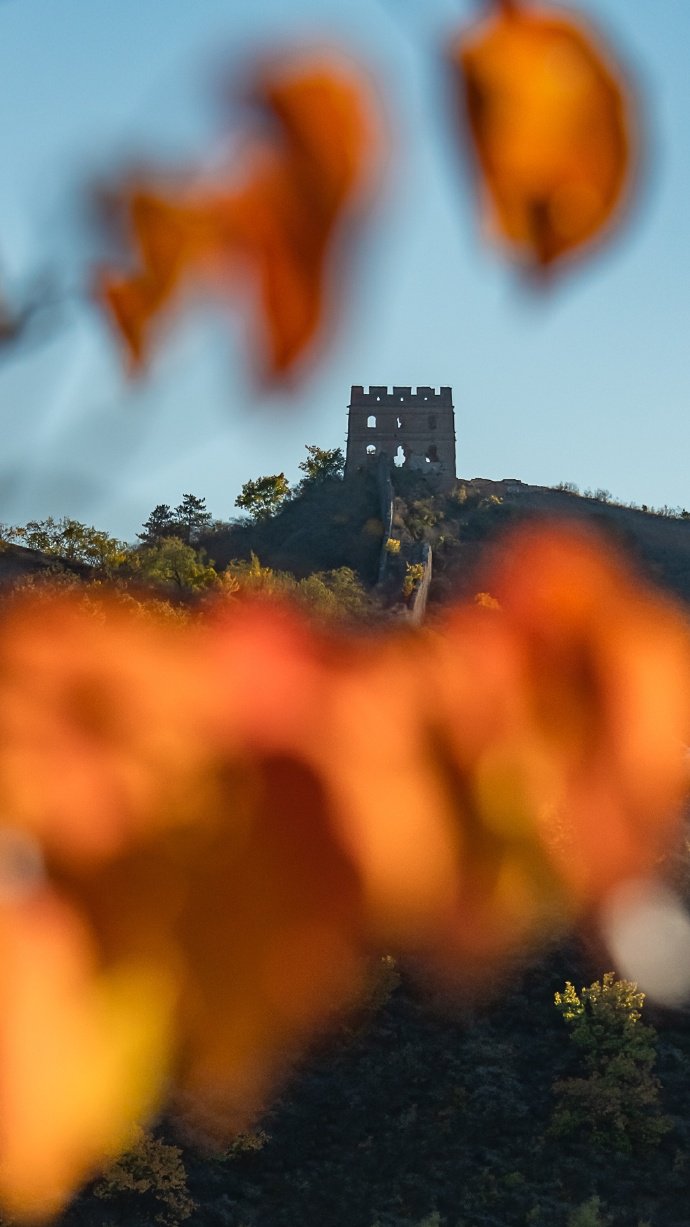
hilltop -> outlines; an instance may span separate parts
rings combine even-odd
[[[606,491],[578,493],[573,486],[550,487],[531,485],[512,477],[498,481],[482,478],[458,479],[452,491],[440,493],[421,475],[394,469],[389,478],[385,467],[373,465],[347,479],[331,474],[302,482],[265,513],[229,521],[214,521],[204,509],[198,531],[182,531],[173,520],[160,536],[149,535],[142,545],[129,546],[75,521],[51,519],[4,533],[0,553],[0,582],[9,585],[67,572],[77,581],[108,577],[119,585],[145,581],[171,600],[190,600],[224,571],[260,564],[264,574],[274,574],[284,587],[325,580],[341,587],[348,572],[362,593],[361,608],[368,621],[386,609],[410,612],[416,586],[423,586],[429,615],[451,598],[471,599],[482,586],[481,569],[489,547],[516,526],[531,521],[551,523],[565,519],[580,521],[612,543],[633,563],[642,578],[662,588],[685,604],[690,604],[690,514],[683,509],[638,507],[615,502]],[[190,556],[185,561],[194,583],[166,583],[155,549],[163,549],[170,533],[185,539],[178,546]],[[414,617],[424,613],[424,600]]]
[[[623,552],[644,576],[684,602],[690,603],[690,517],[682,509],[637,507],[614,502],[606,491],[581,495],[573,488],[528,485],[515,478],[498,481],[476,478],[458,481],[453,493],[446,497],[407,497],[399,513],[417,536],[422,535],[434,549],[434,575],[429,600],[436,603],[451,594],[473,595],[476,569],[487,545],[510,528],[526,521],[575,519],[587,525]]]
[[[393,508],[390,528],[383,523],[380,486],[375,467],[345,481],[333,478],[314,484],[285,501],[275,514],[260,521],[218,525],[200,540],[219,570],[235,559],[248,559],[254,552],[264,565],[303,577],[320,570],[350,566],[369,590],[377,585],[381,553],[389,531],[406,546],[428,542],[433,552],[433,572],[429,593],[430,609],[453,596],[473,597],[486,547],[511,528],[525,521],[575,519],[597,531],[629,557],[641,575],[690,605],[690,517],[680,509],[635,507],[613,501],[605,491],[581,495],[571,487],[555,488],[531,485],[514,478],[497,481],[482,478],[458,479],[453,492],[439,494],[420,476],[393,471]]]

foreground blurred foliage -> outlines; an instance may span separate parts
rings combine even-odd
[[[453,51],[484,190],[490,230],[528,270],[544,270],[598,236],[620,205],[631,178],[631,161],[637,136],[627,87],[609,52],[586,26],[555,8],[503,0],[478,27],[462,35]]]
[[[135,268],[127,277],[107,270],[98,278],[97,293],[124,343],[132,372],[145,366],[162,318],[194,283],[236,297],[239,289],[256,302],[253,338],[259,373],[267,380],[286,379],[301,369],[332,315],[345,269],[341,260],[336,278],[334,261],[369,195],[380,148],[380,124],[374,93],[362,70],[338,52],[278,58],[257,72],[251,93],[256,118],[254,139],[220,176],[179,176],[177,182],[155,175],[134,178],[107,195],[110,217],[117,216],[135,252]]]
[[[394,628],[369,636],[275,599],[275,582],[255,559],[226,571],[226,590],[181,621],[142,616],[108,590],[20,591],[5,602],[0,623],[0,802],[4,810],[2,932],[6,994],[0,1054],[4,1090],[1,1183],[7,1205],[16,1214],[40,1215],[55,1210],[99,1163],[131,1144],[133,1122],[149,1115],[164,1096],[197,1135],[224,1141],[247,1126],[310,1036],[370,993],[370,959],[382,950],[414,956],[437,974],[472,987],[536,942],[564,931],[620,881],[650,871],[675,831],[686,779],[683,747],[690,718],[688,635],[681,617],[601,545],[581,530],[526,530],[496,555],[485,584],[497,605],[456,604],[427,632]],[[274,593],[271,602],[241,594],[244,577]],[[338,583],[356,592],[352,572]]]
[[[248,334],[258,373],[264,382],[293,382],[322,348],[347,283],[348,256],[388,159],[380,99],[362,67],[333,50],[276,58],[256,72],[249,96],[255,115],[254,133],[223,171],[165,176],[152,170],[132,174],[100,195],[104,213],[120,235],[120,266],[129,258],[131,272],[103,269],[96,278],[96,296],[122,342],[131,374],[143,370],[172,308],[200,289],[249,305],[253,323]],[[528,0],[493,0],[486,18],[453,38],[447,52],[460,101],[462,140],[469,129],[487,228],[528,271],[540,273],[582,254],[619,219],[631,187],[639,140],[631,89],[601,38],[577,19]]]
[[[402,953],[438,979],[477,991],[508,962],[587,916],[619,881],[653,872],[676,830],[686,782],[690,665],[687,628],[680,616],[587,534],[576,530],[526,531],[493,563],[479,601],[453,604],[425,633],[398,627],[367,637],[347,619],[373,613],[360,581],[375,568],[383,531],[375,493],[341,495],[343,537],[358,523],[358,549],[341,558],[328,530],[321,561],[306,574],[252,548],[232,552],[242,530],[211,525],[202,499],[155,507],[134,553],[72,521],[45,521],[9,531],[7,540],[68,561],[58,581],[18,583],[0,606],[0,938],[3,1008],[0,1036],[0,1191],[10,1216],[40,1218],[59,1211],[82,1182],[94,1176],[104,1222],[154,1221],[172,1227],[195,1215],[196,1186],[171,1143],[139,1131],[166,1101],[177,1128],[223,1144],[222,1165],[253,1163],[271,1148],[272,1127],[252,1132],[253,1120],[307,1043],[328,1023],[356,1053],[380,999],[390,1027],[403,992],[393,958]],[[329,329],[356,229],[386,159],[376,92],[357,65],[333,52],[277,58],[253,74],[251,138],[221,172],[164,176],[146,169],[118,183],[101,201],[120,231],[120,265],[100,271],[94,291],[122,342],[131,372],[144,368],[173,309],[199,288],[252,303],[251,351],[264,383],[296,379]],[[627,88],[594,35],[556,12],[505,0],[451,49],[494,229],[523,263],[543,270],[598,238],[625,198],[635,139]],[[540,1130],[528,1134],[519,1054],[487,1017],[464,1052],[447,1045],[433,1115],[466,1185],[471,1227],[505,1221],[509,1202],[526,1222],[605,1223],[597,1188],[575,1187],[568,1163],[553,1156],[553,1135],[571,1131],[578,1145],[603,1138],[617,1157],[642,1143],[661,1156],[672,1126],[660,1110],[648,1032],[637,1029],[612,1058],[589,1045],[583,1073],[555,1080],[556,1110],[541,1099]],[[424,1154],[428,1188],[410,1171],[365,1206],[347,1186],[306,1220],[394,1223],[438,1224],[458,1207],[445,1205],[439,1156]],[[421,1081],[410,1045],[389,1049],[382,1074],[397,1145],[419,1144]],[[269,546],[300,557],[300,542],[282,535],[296,508],[282,474],[247,483],[244,504]],[[589,1009],[597,1027],[627,1011],[625,991],[607,981],[564,997],[576,1036]],[[342,471],[339,452],[309,448],[299,495],[318,510]],[[203,1222],[263,1221],[252,1188],[234,1205],[212,1196]],[[408,530],[423,536],[439,524],[432,501],[417,498]],[[382,1179],[381,1157],[370,1132],[357,1143],[375,1182]],[[523,1172],[537,1161],[554,1173],[535,1198]],[[96,564],[100,582],[79,591],[79,567]],[[510,1163],[493,1158],[507,1136]],[[679,1146],[671,1171],[684,1171],[685,1153]],[[630,1097],[646,1105],[644,1131]],[[117,572],[123,582],[109,590],[100,580]]]

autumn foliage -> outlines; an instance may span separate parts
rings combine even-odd
[[[513,539],[483,583],[487,601],[451,609],[434,629],[369,637],[316,626],[294,608],[227,597],[188,624],[137,618],[122,604],[64,596],[15,598],[0,610],[0,837],[0,941],[3,1001],[0,1028],[0,1193],[11,1215],[38,1218],[58,1211],[81,1181],[134,1142],[136,1126],[165,1100],[211,1136],[243,1127],[297,1049],[366,985],[368,958],[390,950],[414,955],[463,983],[474,983],[517,950],[578,920],[618,881],[649,873],[675,826],[683,792],[690,698],[687,632],[678,615],[592,540],[566,528]],[[285,380],[301,371],[332,316],[343,253],[385,159],[373,87],[350,61],[331,54],[278,60],[257,72],[252,96],[258,122],[231,166],[219,174],[138,175],[121,183],[112,196],[126,235],[121,268],[101,270],[95,290],[136,372],[145,366],[174,307],[199,289],[253,305],[253,351],[263,380]],[[491,229],[523,263],[541,270],[591,244],[620,210],[630,178],[635,136],[628,91],[610,57],[583,24],[550,9],[505,1],[450,49]]]
[[[548,7],[504,2],[477,27],[462,35],[451,50],[480,172],[489,231],[529,268],[543,270],[597,238],[621,205],[630,181],[637,136],[628,88],[608,52],[583,24]]]
[[[170,181],[152,173],[126,180],[111,195],[132,251],[132,271],[101,270],[95,291],[121,338],[132,374],[145,367],[164,320],[186,290],[205,288],[228,298],[250,301],[255,320],[251,333],[258,371],[265,381],[287,380],[300,373],[323,339],[342,291],[345,252],[386,161],[381,107],[364,72],[335,52],[277,60],[258,72],[251,96],[260,124],[225,172],[212,176],[188,173]],[[610,54],[585,25],[550,8],[506,1],[451,45],[450,58],[475,155],[488,228],[528,269],[543,271],[593,243],[620,211],[630,186],[638,141],[630,92]]]
[[[335,258],[346,236],[343,232],[370,194],[375,161],[380,154],[380,130],[372,90],[363,74],[342,57],[334,53],[319,57],[299,57],[267,66],[256,78],[252,98],[264,133],[252,140],[224,175],[208,181],[198,175],[167,187],[154,179],[138,179],[123,186],[121,200],[138,261],[130,275],[103,272],[96,292],[112,316],[126,347],[132,372],[147,362],[155,329],[182,289],[196,281],[233,296],[240,287],[256,299],[261,373],[268,379],[285,378],[302,362],[333,311]]]
[[[500,607],[458,606],[434,630],[368,637],[315,626],[289,607],[225,598],[190,626],[141,620],[121,608],[68,597],[10,602],[0,627],[0,797],[5,815],[2,935],[5,984],[0,1055],[3,1092],[2,1195],[14,1213],[40,1215],[56,1210],[83,1177],[130,1141],[134,1124],[166,1096],[211,1137],[243,1127],[292,1053],[333,1014],[354,1001],[366,979],[367,957],[384,949],[411,953],[468,983],[526,945],[571,923],[621,879],[647,872],[673,830],[684,785],[683,747],[690,715],[688,642],[679,617],[585,535],[566,530],[514,539],[486,579]]]

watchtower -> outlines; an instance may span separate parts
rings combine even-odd
[[[367,389],[360,385],[352,385],[350,401],[345,473],[347,477],[377,461],[383,453],[392,465],[407,471],[416,471],[427,475],[440,490],[451,490],[456,476],[454,413],[451,387],[434,388],[423,386],[413,389],[407,386],[371,386]]]

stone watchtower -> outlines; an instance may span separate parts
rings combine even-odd
[[[359,384],[351,387],[345,475],[349,476],[377,461],[384,454],[391,464],[404,470],[422,472],[441,490],[451,490],[456,476],[454,413],[451,387],[442,387],[437,391],[431,387],[420,386],[415,390],[407,386],[370,386],[367,390]]]

